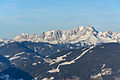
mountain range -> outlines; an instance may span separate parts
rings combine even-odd
[[[14,39],[10,40],[6,40],[0,39],[0,80],[120,80],[120,67],[119,63],[120,59],[120,42],[119,44],[120,38],[120,33],[110,31],[104,32],[99,32],[89,25],[88,27],[78,27],[71,29],[73,30],[68,30],[64,31],[56,30],[45,32],[39,35],[33,34],[31,35],[22,33],[22,34],[15,37]]]
[[[24,41],[39,42],[45,42],[53,44],[68,44],[66,43],[74,44],[82,46],[82,47],[88,45],[94,45],[102,43],[116,42],[120,42],[120,33],[116,32],[109,31],[103,32],[99,32],[96,30],[95,29],[95,28],[90,26],[86,27],[80,26],[82,27],[78,27],[71,29],[73,30],[65,30],[63,31],[59,30],[59,29],[46,32],[44,32],[38,35],[36,34],[25,34],[23,33],[17,36],[10,41],[14,42],[13,41],[19,42]],[[5,40],[0,39],[1,42]],[[7,42],[11,40],[6,40],[6,42]]]

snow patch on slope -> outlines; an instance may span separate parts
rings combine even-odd
[[[113,74],[112,73],[112,68],[103,68],[107,65],[106,64],[103,64],[102,68],[101,66],[101,72],[100,72],[96,74],[91,76],[91,79],[97,79],[101,78],[102,80],[102,76],[109,75]]]
[[[50,65],[63,61],[65,61],[66,60],[65,57],[66,57],[71,54],[71,52],[67,53],[67,54],[65,54],[65,55],[61,56],[60,57],[57,57],[57,59],[54,59],[51,61]],[[64,59],[63,59],[64,58]]]
[[[19,56],[25,53],[23,52],[21,52],[16,54],[8,60],[10,60],[10,61],[21,57]]]

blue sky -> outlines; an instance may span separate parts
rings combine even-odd
[[[44,31],[59,29],[63,30],[72,29],[73,27],[82,26],[87,26],[92,24],[98,31],[102,31],[111,30],[115,31],[120,32],[120,0],[0,0],[0,37],[5,38],[12,38],[21,33],[35,33],[39,34],[42,32],[46,32]]]

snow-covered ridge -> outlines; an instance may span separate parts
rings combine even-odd
[[[39,35],[33,34],[25,34],[23,33],[17,36],[12,40],[17,41],[25,41],[40,42],[47,42],[52,44],[63,43],[63,44],[68,43],[80,43],[81,45],[81,46],[85,44],[88,45],[95,45],[100,43],[115,42],[120,42],[120,33],[110,31],[104,32],[100,32],[96,31],[93,27],[90,26],[86,27],[80,26],[82,27],[78,27],[71,29],[73,30],[63,30],[65,31],[56,30],[45,32],[43,32],[43,33]]]

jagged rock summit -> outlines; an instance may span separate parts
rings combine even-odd
[[[119,42],[120,40],[120,33],[110,31],[104,32],[99,32],[96,30],[95,29],[95,28],[90,26],[86,27],[80,26],[82,27],[78,27],[71,29],[73,30],[65,30],[63,31],[59,30],[59,29],[46,32],[43,32],[43,33],[39,35],[35,34],[25,34],[23,33],[17,36],[12,40],[20,42],[22,41],[26,41],[39,42],[47,42],[52,44],[56,44],[60,43],[64,44],[68,43],[75,44],[73,43],[78,43],[82,45],[95,45],[101,43],[117,42]]]

